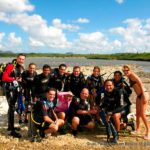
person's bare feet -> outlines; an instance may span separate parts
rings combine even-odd
[[[150,140],[150,133],[146,135],[144,137],[145,140]]]
[[[136,131],[131,131],[131,134],[134,135],[140,135],[141,134],[140,130],[134,130]]]

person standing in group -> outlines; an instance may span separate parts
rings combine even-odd
[[[14,119],[15,105],[17,101],[18,97],[18,82],[22,82],[22,80],[21,75],[24,70],[24,64],[26,57],[24,54],[18,54],[17,58],[11,63],[7,64],[7,65],[3,73],[2,80],[3,81],[6,93],[6,97],[8,102],[9,109],[8,107],[8,131],[12,131],[10,133],[11,136],[19,138],[22,137],[20,136],[22,135],[15,131],[19,128],[15,128],[14,125]]]
[[[146,111],[148,106],[149,94],[145,88],[140,78],[132,71],[130,66],[128,65],[124,65],[123,68],[122,68],[125,75],[126,76],[128,77],[130,85],[134,90],[137,96],[136,99],[136,131],[132,132],[134,134],[140,134],[140,119],[141,117],[144,123],[146,128],[146,132],[144,138],[144,139],[149,140],[150,138],[150,128],[147,117],[146,116]]]
[[[85,79],[83,73],[81,72],[81,68],[79,66],[75,66],[74,68],[73,66],[73,73],[69,75],[66,79],[66,82],[64,87],[64,91],[71,91],[76,97],[80,97],[81,90],[85,87]]]
[[[28,121],[27,115],[28,109],[28,105],[31,105],[31,103],[34,97],[33,98],[34,92],[34,79],[37,74],[36,69],[36,64],[32,63],[30,63],[28,67],[28,70],[25,70],[22,74],[22,85],[24,92],[23,91],[24,95],[26,108],[26,111],[24,123],[27,123]],[[19,121],[22,122],[22,120]]]
[[[64,91],[64,86],[66,79],[68,75],[66,72],[67,67],[66,64],[61,64],[60,63],[59,68],[55,68],[52,75],[52,82],[50,83],[52,86],[53,87],[59,91]]]
[[[43,72],[35,77],[34,82],[34,97],[36,98],[45,97],[45,93],[46,89],[50,86],[49,83],[50,85],[51,75],[51,67],[49,65],[45,64],[43,67]]]
[[[104,80],[102,76],[100,74],[100,68],[97,66],[95,66],[93,70],[93,71],[92,75],[88,76],[86,82],[86,86],[89,90],[90,93],[90,97],[89,98],[91,107],[93,107],[95,104],[95,106],[99,106],[100,105],[101,95],[101,94],[104,90]]]

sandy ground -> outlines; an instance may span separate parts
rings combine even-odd
[[[120,138],[118,144],[114,146],[107,143],[106,141],[105,128],[102,126],[96,126],[96,128],[95,129],[91,131],[87,131],[79,133],[78,137],[74,138],[70,133],[65,134],[67,135],[62,135],[54,136],[48,135],[48,137],[40,142],[32,143],[27,135],[27,131],[28,129],[26,125],[21,126],[21,132],[23,137],[20,139],[13,138],[10,136],[6,126],[7,122],[7,104],[5,100],[5,97],[0,97],[0,150],[13,150],[17,149],[21,150],[28,149],[28,150],[32,149],[45,150],[49,149],[54,150],[64,150],[62,149],[69,150],[86,150],[86,149],[90,150],[107,149],[123,149],[121,148],[128,149],[140,149],[150,149],[150,141],[146,141],[142,139],[143,135],[142,134],[138,136],[132,135],[130,135],[129,130],[131,130],[130,127],[126,131],[122,131],[120,134]],[[150,74],[142,72],[142,71],[141,67],[134,65],[136,66],[132,66],[134,71],[140,76],[145,86],[149,93],[150,93]],[[110,73],[112,73],[116,70],[121,70],[120,66],[114,65],[116,66],[102,66],[101,69],[101,74],[106,73],[107,73],[104,77],[105,79],[110,78],[114,75]],[[82,70],[84,74],[89,75],[91,74],[93,67],[88,66],[90,67],[82,67]],[[133,102],[132,108],[132,112],[135,112],[135,96],[134,91],[131,97],[131,101]],[[68,72],[72,72],[72,68],[68,68]],[[18,122],[16,116],[16,126],[19,126]],[[150,113],[150,109],[148,109],[148,116]],[[144,130],[143,126],[142,128],[142,132]]]

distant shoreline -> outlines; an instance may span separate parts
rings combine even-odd
[[[66,54],[44,53],[26,53],[27,57],[45,57],[62,58],[78,58],[95,59],[100,59],[117,60],[127,60],[144,61],[150,61],[150,53],[125,53],[109,54]],[[0,53],[0,57],[16,57],[18,53]]]

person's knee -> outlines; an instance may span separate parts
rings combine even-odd
[[[63,126],[65,122],[63,119],[59,119],[58,122],[59,120],[59,126]]]
[[[146,113],[145,112],[141,112],[140,115],[141,118],[146,118]]]
[[[73,117],[72,122],[72,124],[79,125],[80,121],[81,120],[77,117]]]
[[[95,126],[94,121],[93,123],[92,121],[88,123],[87,126],[88,129],[93,129]]]
[[[50,128],[53,133],[57,132],[58,130],[58,125],[51,125]]]
[[[66,116],[64,112],[60,112],[58,115],[59,118],[65,120],[65,116]]]

